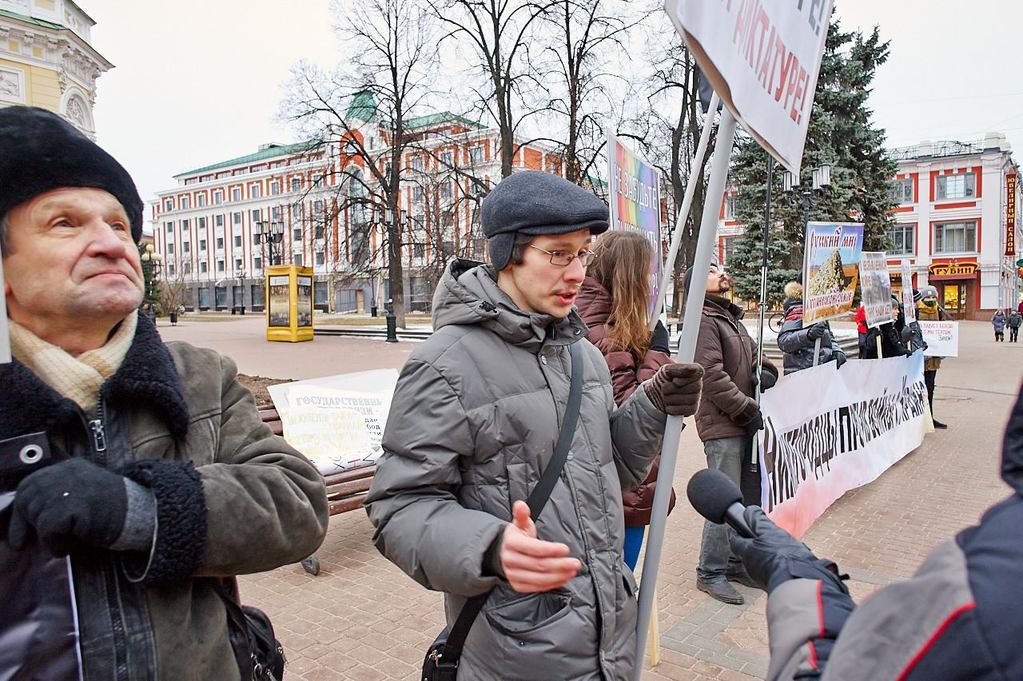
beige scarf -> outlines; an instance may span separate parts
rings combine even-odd
[[[120,323],[112,335],[102,347],[85,352],[75,357],[60,348],[41,339],[23,326],[9,319],[10,342],[13,356],[58,393],[74,401],[86,412],[91,412],[98,403],[98,393],[103,382],[115,373],[123,361],[134,338],[138,316],[133,312]]]

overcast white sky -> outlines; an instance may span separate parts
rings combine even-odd
[[[96,22],[92,44],[116,67],[99,79],[96,118],[99,142],[128,167],[147,201],[159,190],[171,188],[175,173],[256,151],[261,142],[293,142],[293,132],[274,121],[290,66],[302,58],[325,65],[333,63],[337,49],[327,0],[296,0],[286,3],[257,0],[191,0],[132,2],[121,0],[75,0]],[[987,131],[1005,131],[1014,147],[1023,143],[1023,83],[1017,74],[1016,32],[1023,26],[1023,5],[1005,0],[976,0],[966,3],[937,0],[835,0],[844,27],[868,30],[877,23],[884,38],[891,40],[891,57],[880,69],[870,101],[876,123],[886,129],[890,146],[912,145],[923,139],[977,140]]]

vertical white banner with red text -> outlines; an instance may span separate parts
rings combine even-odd
[[[832,8],[832,0],[809,0],[798,2],[769,2],[761,0],[665,0],[665,10],[695,56],[706,77],[739,123],[789,170],[798,175]]]

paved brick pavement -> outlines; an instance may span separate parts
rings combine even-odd
[[[951,427],[927,436],[924,444],[870,485],[846,494],[811,528],[804,540],[819,554],[835,560],[852,575],[851,588],[858,601],[883,585],[911,575],[926,554],[936,545],[975,520],[986,507],[1007,493],[997,474],[1002,429],[1023,375],[1023,345],[992,343],[989,324],[968,322],[961,325],[962,357],[948,360],[938,374],[935,413]],[[440,597],[419,587],[378,554],[370,542],[372,528],[363,512],[335,516],[320,553],[322,574],[312,578],[295,565],[241,579],[244,600],[268,610],[287,649],[289,677],[311,680],[414,681],[424,651],[442,625]],[[743,607],[721,605],[695,589],[694,571],[702,522],[682,499],[669,521],[658,588],[662,651],[661,665],[644,673],[646,680],[734,680],[762,678],[768,661],[763,594],[740,586],[748,601]],[[185,322],[174,328],[160,326],[165,338],[180,338],[217,348],[235,358],[244,373],[296,378],[400,365],[414,346],[361,339],[323,338],[296,346],[263,342],[257,318],[221,323]],[[702,449],[692,429],[683,434],[676,484],[681,490],[691,474],[704,465]]]

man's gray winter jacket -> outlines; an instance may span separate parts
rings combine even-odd
[[[459,669],[459,681],[560,679],[617,681],[630,678],[635,663],[636,585],[632,574],[622,561],[623,523],[621,491],[642,481],[661,444],[665,417],[640,389],[616,409],[607,366],[601,353],[585,340],[586,328],[574,311],[565,319],[522,312],[498,287],[491,267],[455,260],[449,267],[434,297],[434,334],[412,353],[398,380],[383,440],[384,450],[366,504],[376,531],[373,540],[382,553],[425,587],[445,592],[447,621],[452,625],[467,598],[496,587],[469,634]],[[570,387],[570,344],[585,343],[581,412],[568,459],[537,526],[539,539],[565,543],[585,567],[561,589],[539,594],[520,594],[485,567],[485,555],[511,520],[511,503],[526,499],[553,454]]]

